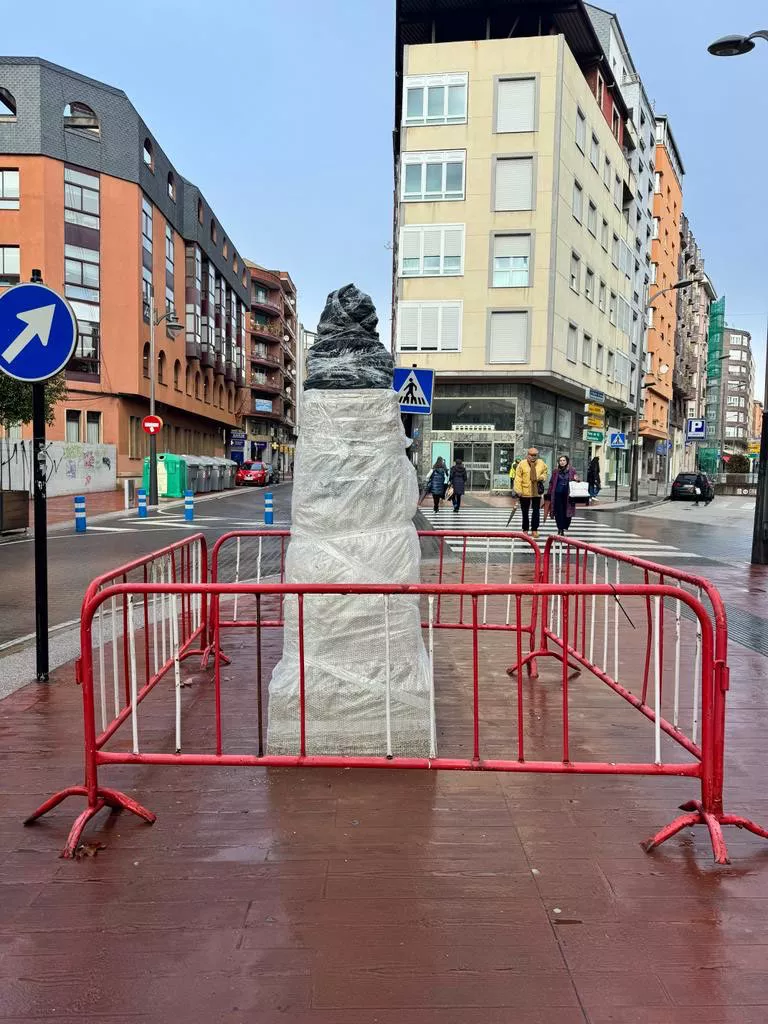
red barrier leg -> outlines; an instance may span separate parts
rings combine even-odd
[[[645,850],[649,852],[684,828],[695,824],[705,824],[709,830],[715,862],[719,864],[730,864],[722,826],[733,825],[746,830],[762,838],[768,839],[768,831],[745,817],[737,815],[711,813],[705,810],[701,801],[693,800],[681,806],[682,810],[690,812],[678,818],[642,845]]]
[[[68,797],[74,795],[87,796],[88,792],[85,786],[69,787],[56,793],[47,800],[30,815],[24,820],[23,825],[29,826]]]
[[[719,818],[721,825],[733,825],[739,828],[744,829],[760,837],[768,839],[768,830],[756,824],[743,816],[724,814]]]
[[[659,831],[656,835],[640,844],[646,852],[650,852],[685,828],[702,823],[702,819],[699,812],[687,814],[679,817]]]

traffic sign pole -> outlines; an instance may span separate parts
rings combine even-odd
[[[35,610],[36,632],[36,677],[38,681],[49,681],[48,604],[47,541],[47,525],[45,451],[45,386],[43,382],[32,383],[33,415],[34,548],[35,554]]]

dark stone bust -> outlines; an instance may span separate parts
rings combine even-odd
[[[308,353],[308,372],[304,390],[317,389],[337,390],[350,389],[390,389],[392,385],[394,362],[391,354],[380,341],[377,330],[378,318],[371,298],[351,283],[329,294],[318,325],[317,340]]]

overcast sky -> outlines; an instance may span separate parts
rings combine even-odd
[[[200,186],[240,252],[267,266],[289,270],[297,284],[301,320],[314,327],[328,290],[352,280],[373,295],[382,316],[382,335],[389,334],[392,198],[393,0],[217,0],[133,0],[128,6],[107,0],[83,4],[79,11],[59,0],[38,0],[33,7],[15,3],[4,7],[1,47],[6,54],[40,56],[119,87],[127,93],[181,173]],[[668,115],[685,164],[684,205],[718,294],[725,294],[728,323],[751,331],[762,382],[768,302],[764,241],[768,232],[765,185],[768,42],[741,58],[714,59],[705,47],[716,36],[768,27],[765,0],[669,0],[661,20],[653,7],[634,0],[618,0],[610,7],[617,12],[634,59],[657,111]]]

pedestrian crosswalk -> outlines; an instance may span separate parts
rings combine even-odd
[[[700,555],[674,547],[609,524],[595,514],[588,516],[576,516],[568,533],[570,537],[625,554],[656,561],[666,562],[699,559]],[[506,530],[517,531],[521,530],[521,517],[519,509],[508,527],[510,508],[462,508],[457,515],[448,505],[436,513],[431,509],[421,508],[421,512],[434,528],[448,530],[502,532]],[[484,553],[489,547],[492,554],[502,555],[510,552],[511,540],[474,538],[467,541],[467,551],[471,553]],[[551,518],[539,528],[539,543],[543,544],[549,536],[557,532],[555,522]],[[461,537],[445,541],[453,552],[461,552],[464,543]],[[522,548],[517,544],[517,553]]]

